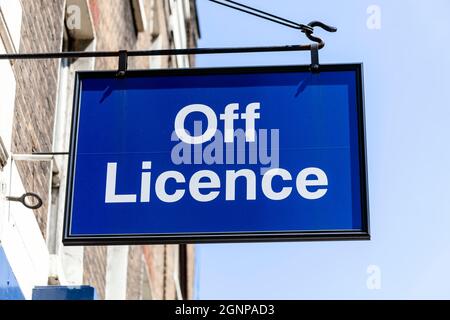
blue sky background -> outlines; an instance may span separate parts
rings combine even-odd
[[[317,19],[339,28],[335,34],[317,31],[325,40],[326,46],[320,53],[321,63],[364,62],[367,144],[368,151],[371,241],[240,244],[214,244],[197,246],[196,297],[200,299],[337,299],[450,298],[450,51],[450,0],[425,1],[357,0],[334,1],[330,0],[307,1],[291,0],[239,0],[245,3],[295,21],[305,23]],[[199,47],[274,45],[305,43],[307,39],[297,31],[220,6],[205,0],[197,0],[202,36]],[[197,67],[256,65],[307,64],[311,61],[308,52],[291,53],[269,53],[197,56]],[[381,29],[369,29],[366,24],[370,16],[367,12],[369,5],[377,5],[381,11]],[[380,289],[368,289],[367,280],[379,275]],[[372,274],[369,266],[375,266],[376,272]]]

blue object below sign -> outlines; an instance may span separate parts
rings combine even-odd
[[[323,65],[320,73],[311,73],[308,66],[138,71],[130,71],[125,78],[117,78],[114,72],[78,72],[77,76],[70,156],[64,244],[155,243],[327,239],[368,239],[368,205],[367,201],[363,102],[361,65]]]
[[[0,244],[0,300],[23,300],[25,299],[11,267],[3,249]]]
[[[96,292],[94,287],[88,286],[38,286],[33,289],[33,294],[32,299],[35,300],[96,300]]]

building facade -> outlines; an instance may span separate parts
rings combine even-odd
[[[66,247],[61,244],[67,165],[67,155],[58,153],[68,151],[72,108],[74,73],[79,70],[117,70],[118,58],[79,58],[77,59],[0,60],[0,294],[0,298],[31,299],[35,286],[60,285],[90,285],[95,287],[98,299],[189,299],[193,297],[194,257],[194,246],[179,245],[88,247]],[[0,54],[71,51],[142,50],[195,47],[199,34],[198,21],[195,0],[0,0]],[[195,64],[193,57],[184,56],[129,57],[129,69],[170,68],[188,68]],[[34,192],[42,198],[44,204],[37,210],[28,209],[18,202],[6,200],[8,196],[20,196],[26,192]]]

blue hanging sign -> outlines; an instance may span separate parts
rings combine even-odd
[[[64,243],[78,245],[155,243],[369,239],[363,101],[362,68],[360,64],[322,65],[319,73],[311,73],[308,66],[296,66],[171,70],[128,71],[125,77],[117,77],[115,72],[78,72],[76,79],[65,220]]]

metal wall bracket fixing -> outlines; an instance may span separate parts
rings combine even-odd
[[[127,74],[126,73],[128,66],[128,54],[127,50],[119,50],[118,69],[117,76],[119,77],[123,77]]]
[[[194,48],[178,49],[144,50],[139,50],[129,51],[125,50],[115,51],[88,51],[56,52],[32,53],[0,54],[0,60],[32,59],[30,60],[41,59],[83,58],[112,57],[119,57],[117,76],[124,77],[128,67],[128,57],[145,56],[161,56],[184,55],[217,54],[242,53],[271,52],[311,51],[320,50],[325,46],[325,42],[320,38],[314,35],[314,28],[318,27],[328,32],[337,32],[336,28],[323,23],[319,21],[312,21],[306,25],[294,22],[258,9],[247,6],[231,0],[210,0],[210,1],[254,16],[298,30],[305,34],[307,38],[314,43],[310,44],[275,46],[245,47]]]
[[[9,201],[19,202],[23,204],[26,207],[30,209],[38,209],[42,206],[43,202],[40,196],[35,193],[30,192],[26,192],[28,193],[24,193],[21,197],[6,196],[6,200]]]
[[[30,209],[39,209],[43,205],[43,201],[41,197],[37,194],[32,192],[28,192],[23,194],[23,195],[19,197],[11,196],[7,196],[4,198],[8,201],[20,202],[26,207]],[[54,161],[55,155],[67,155],[67,152],[50,152],[48,153],[24,154],[12,154],[11,157],[13,161]]]
[[[318,73],[320,70],[319,62],[319,58],[318,47],[319,47],[318,43],[315,43],[311,44],[311,64],[310,69],[312,73]]]

